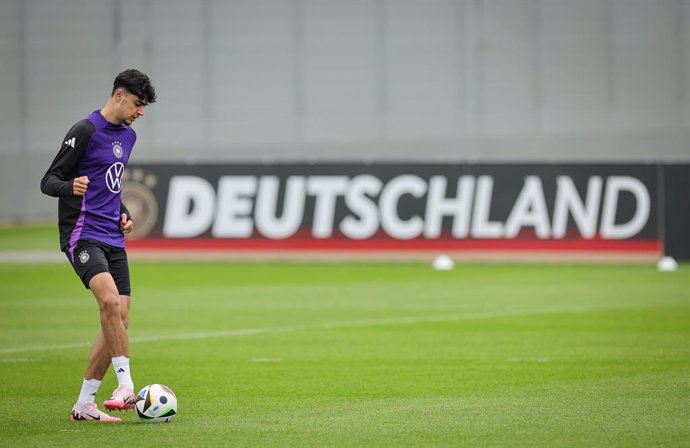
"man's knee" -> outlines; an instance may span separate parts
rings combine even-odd
[[[104,293],[99,299],[99,303],[100,309],[102,314],[120,316],[120,301],[118,293]]]
[[[104,272],[94,275],[89,282],[89,286],[96,298],[99,305],[101,314],[113,317],[115,316],[120,317],[120,297],[112,277],[109,273]]]

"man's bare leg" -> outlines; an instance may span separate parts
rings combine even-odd
[[[94,276],[89,283],[89,287],[94,295],[99,305],[102,335],[108,352],[111,357],[128,356],[129,352],[127,332],[122,317],[122,309],[120,296],[112,276],[109,273],[103,272]]]
[[[99,273],[93,277],[89,283],[89,287],[96,298],[99,306],[101,321],[101,331],[92,350],[87,369],[87,374],[103,377],[111,362],[118,380],[118,387],[113,393],[110,399],[103,402],[107,410],[120,410],[131,409],[135,402],[134,386],[130,375],[128,338],[126,329],[129,304],[129,296],[125,301],[119,294],[112,276],[108,273]]]
[[[98,335],[90,353],[86,371],[84,377],[86,379],[95,379],[101,381],[107,372],[113,357],[108,349],[102,329]],[[120,310],[121,318],[126,331],[128,327],[128,316],[131,300],[130,296],[124,296],[120,295]],[[124,355],[129,358],[129,351]]]
[[[102,328],[98,335],[90,353],[84,380],[78,401],[72,411],[70,418],[76,420],[121,421],[120,419],[112,417],[98,410],[94,401],[95,395],[108,368],[115,358],[127,360],[126,375],[130,383],[128,359],[129,351],[126,330],[128,323],[128,316],[130,301],[130,296],[119,296],[112,276],[108,273],[99,273],[90,280],[89,286],[98,301]],[[127,392],[118,396],[114,409],[125,409],[134,402],[133,387],[129,387]],[[118,381],[122,375],[118,373]]]

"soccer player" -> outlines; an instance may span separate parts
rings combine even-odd
[[[104,402],[105,410],[125,410],[133,408],[137,398],[130,373],[128,336],[127,332],[131,290],[127,256],[124,246],[124,235],[133,229],[132,217],[120,200],[124,172],[137,137],[130,126],[144,114],[145,107],[156,100],[155,91],[147,75],[131,68],[122,72],[115,78],[111,95],[102,109],[93,112],[73,126],[66,135],[59,151],[41,182],[41,192],[58,198],[58,223],[61,248],[86,288],[91,290],[99,305],[101,330],[91,350],[80,393],[70,415],[72,421],[87,420],[105,422],[122,421],[99,410],[95,402],[97,390],[111,362],[119,384],[110,398]]]

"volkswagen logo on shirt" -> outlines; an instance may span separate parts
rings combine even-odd
[[[118,193],[122,190],[123,176],[125,169],[124,165],[120,162],[116,162],[107,169],[106,176],[106,184],[109,190],[113,193]]]

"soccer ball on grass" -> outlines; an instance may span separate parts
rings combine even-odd
[[[138,394],[139,399],[135,406],[137,414],[142,421],[155,423],[164,422],[170,422],[177,414],[177,400],[173,391],[169,388],[160,384],[152,384],[144,387]]]

